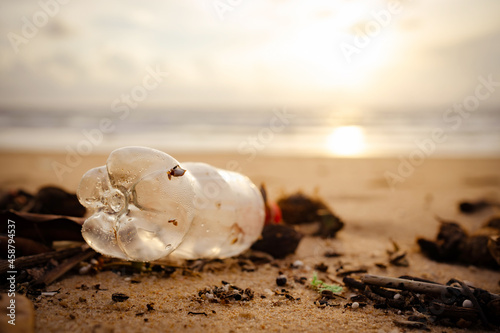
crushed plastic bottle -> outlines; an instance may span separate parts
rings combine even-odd
[[[180,163],[167,154],[154,149],[142,147],[126,147],[115,150],[109,155],[106,165],[89,170],[82,178],[77,193],[79,201],[93,214],[83,224],[82,233],[85,240],[93,249],[106,255],[132,261],[151,261],[170,255],[177,258],[187,259],[210,258],[224,258],[237,255],[250,247],[260,235],[264,224],[265,210],[262,195],[256,186],[245,176],[238,173],[219,169],[204,163]]]

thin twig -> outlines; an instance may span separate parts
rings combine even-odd
[[[92,249],[88,248],[82,252],[75,255],[57,266],[53,269],[47,272],[40,278],[33,283],[34,286],[41,285],[45,285],[45,286],[49,285],[60,277],[80,262],[92,257],[97,253]]]
[[[402,290],[406,290],[413,291],[419,293],[445,295],[449,294],[454,291],[461,293],[462,291],[456,288],[443,285],[439,284],[434,284],[425,282],[408,280],[404,279],[371,275],[366,274],[360,279],[366,284],[382,287]]]
[[[81,252],[89,247],[87,245],[81,246],[65,249],[29,256],[25,256],[17,258],[14,262],[15,271],[17,270],[35,266],[44,264],[51,259],[58,260],[66,258]],[[0,275],[4,274],[8,271],[13,269],[9,268],[10,263],[6,260],[2,260],[0,263]]]

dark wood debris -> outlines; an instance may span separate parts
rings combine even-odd
[[[112,300],[115,302],[123,302],[129,299],[129,296],[126,295],[122,293],[113,293],[112,296]]]
[[[298,193],[278,199],[278,205],[281,210],[284,223],[291,225],[309,224],[314,223],[319,223],[319,227],[313,234],[313,235],[325,238],[334,237],[337,232],[343,228],[344,222],[329,209],[327,205],[319,198],[311,198],[299,192]]]
[[[322,262],[320,263],[315,265],[314,268],[316,270],[324,273],[327,272],[328,268],[328,266]]]
[[[409,328],[427,329],[427,325],[432,324],[460,327],[470,327],[481,325],[486,328],[500,327],[500,295],[492,294],[485,290],[467,285],[459,280],[452,279],[445,285],[435,282],[407,276],[397,278],[369,275],[365,275],[359,280],[348,277],[343,279],[345,285],[351,289],[359,291],[376,309],[395,309],[403,311],[407,314],[412,314],[405,320],[398,320],[397,325]]]
[[[386,250],[389,257],[389,264],[395,266],[407,267],[409,266],[409,262],[406,255],[406,252],[401,250],[401,249],[398,243],[391,239],[392,247],[394,247],[390,250]]]
[[[188,315],[202,315],[207,316],[209,315],[205,312],[194,312],[190,311],[189,310]]]
[[[211,288],[206,288],[199,290],[195,299],[197,301],[201,303],[205,301],[213,303],[228,304],[235,302],[235,301],[246,302],[253,300],[255,295],[254,291],[249,288],[243,289],[225,281],[222,281],[222,287],[215,286]]]
[[[499,204],[494,203],[487,200],[481,199],[480,200],[474,201],[460,201],[458,207],[460,212],[466,214],[474,214],[495,206],[498,206]]]
[[[261,251],[269,254],[276,258],[283,258],[289,254],[294,253],[304,235],[300,233],[293,228],[289,226],[281,224],[268,224],[270,225],[265,225],[260,239],[251,246],[253,250]]]
[[[84,217],[86,210],[80,203],[77,198],[76,194],[67,192],[59,187],[47,186],[41,188],[37,193],[33,195],[21,189],[5,191],[0,192],[0,210],[13,210],[15,211],[42,214],[63,215],[77,217]]]
[[[469,265],[473,265],[499,269],[500,265],[495,259],[495,252],[491,252],[488,246],[489,241],[493,236],[481,234],[475,235],[469,235],[458,223],[442,221],[439,230],[439,232],[435,241],[429,240],[422,238],[418,238],[417,242],[423,254],[431,259],[442,262],[455,262]],[[490,244],[490,249],[494,246]]]
[[[8,224],[7,220],[13,220],[16,224],[16,238],[20,237],[29,239],[47,246],[52,246],[52,242],[60,240],[73,241],[84,241],[81,232],[81,226],[84,222],[84,218],[58,215],[41,214],[17,212],[10,210],[0,212],[0,234],[7,234]]]
[[[486,224],[485,226],[491,228],[497,229],[500,230],[500,217],[496,216],[497,217],[492,217]]]

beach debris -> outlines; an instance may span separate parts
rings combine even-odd
[[[328,295],[328,296],[322,293],[314,302],[314,303],[318,308],[323,309],[327,307],[327,306],[334,307],[339,307],[341,304],[333,301],[334,297],[330,297],[330,295]]]
[[[462,307],[467,308],[472,308],[474,306],[471,300],[467,299],[463,301],[462,306]]]
[[[311,198],[299,192],[289,196],[283,197],[278,200],[278,205],[281,210],[284,223],[291,225],[299,226],[300,230],[305,233],[326,238],[334,237],[337,232],[344,227],[343,221],[335,215],[321,199],[317,198]],[[311,226],[301,226],[304,225],[312,225],[311,224],[315,225],[312,229]]]
[[[81,252],[67,259],[52,269],[45,272],[45,274],[31,283],[31,285],[39,287],[42,286],[47,286],[51,284],[62,276],[67,272],[77,265],[83,261],[91,258],[95,256],[96,252],[90,248],[86,248]]]
[[[183,169],[178,165],[176,165],[176,166],[169,170],[167,173],[169,180],[171,180],[171,177],[180,177],[184,175],[186,171],[187,170]]]
[[[112,296],[112,300],[115,302],[123,302],[129,299],[130,297],[125,294],[121,293],[113,293]]]
[[[276,278],[276,284],[279,286],[285,286],[287,283],[287,277],[285,275],[281,274]]]
[[[486,223],[485,227],[492,228],[500,230],[500,217],[496,216],[494,217],[493,217]]]
[[[241,271],[244,272],[253,272],[257,270],[257,267],[251,260],[247,259],[238,259],[237,264],[241,267]]]
[[[459,224],[452,222],[441,221],[441,223],[436,241],[433,241],[418,237],[417,242],[423,254],[434,260],[444,262],[455,262],[470,265],[482,266],[499,269],[500,265],[497,261],[498,255],[496,251],[495,242],[492,238],[494,235],[479,234],[475,235],[469,235]]]
[[[368,268],[364,266],[355,267],[351,268],[349,267],[345,267],[342,265],[336,269],[336,276],[341,277],[349,276],[350,275],[355,274],[366,273],[368,270]]]
[[[251,249],[247,251],[246,251],[239,256],[240,259],[245,259],[249,260],[255,265],[263,264],[272,262],[274,259],[274,257],[266,252]]]
[[[316,290],[321,293],[326,290],[331,292],[334,293],[338,293],[342,292],[343,288],[341,286],[333,284],[327,284],[323,281],[318,279],[317,273],[313,271],[313,274],[311,282],[311,286]]]
[[[494,324],[497,328],[500,324],[500,295],[491,293],[483,289],[477,288],[456,279],[452,279],[445,285],[436,282],[409,276],[403,276],[398,278],[370,275],[363,275],[360,280],[346,277],[342,280],[346,286],[352,289],[356,289],[373,302],[373,307],[381,309],[394,308],[411,314],[403,325],[408,327],[423,328],[418,323],[432,323],[462,327],[472,326],[480,322],[484,327],[489,328]]]
[[[265,206],[265,225],[270,224],[276,224],[282,222],[282,215],[281,210],[277,203],[274,201],[270,200],[267,194],[266,188],[264,184],[261,184],[260,190],[264,200]]]
[[[303,261],[297,259],[297,260],[294,261],[291,265],[292,268],[302,268],[304,265]]]
[[[30,239],[16,236],[15,238],[16,250],[16,255],[17,257],[33,255],[53,251],[52,248],[43,244]],[[0,235],[0,258],[8,259],[8,249],[9,239],[8,235]]]
[[[27,192],[21,189],[13,190],[15,189],[8,190],[4,189],[0,189],[0,210],[9,210],[20,211],[24,209],[33,198],[33,194]]]
[[[431,331],[430,330],[425,322],[418,321],[402,320],[393,320],[393,323],[398,326],[406,328],[414,329],[418,329],[427,331]]]
[[[324,273],[327,272],[328,268],[328,266],[322,262],[320,263],[315,265],[314,267],[316,270]]]
[[[168,154],[147,147],[125,147],[112,151],[108,158],[106,165],[89,170],[82,178],[77,193],[79,201],[90,211],[91,215],[84,223],[82,229],[83,237],[92,248],[98,252],[109,256],[132,261],[153,261],[169,255],[179,259],[224,258],[237,255],[248,249],[261,234],[265,216],[264,201],[258,188],[245,176],[235,172],[219,169],[204,163],[180,163]]]
[[[16,190],[2,191],[0,194],[0,210],[11,210],[31,213],[42,214],[63,215],[77,217],[84,217],[86,210],[78,201],[76,194],[68,192],[58,187],[52,186],[46,186],[39,189],[37,193],[33,195],[21,189]]]
[[[331,250],[327,250],[323,255],[324,257],[329,258],[333,258],[342,256],[342,253],[336,252],[338,251]]]
[[[463,201],[459,202],[459,211],[465,214],[475,214],[492,207],[500,207],[500,203],[496,203],[488,200],[482,199],[475,201]]]
[[[289,301],[300,301],[301,298],[296,298],[291,295],[289,290],[282,288],[281,290],[276,289],[274,292],[267,289],[266,290],[270,296],[274,295],[275,296],[279,296]],[[279,301],[277,302],[273,302],[274,307],[275,306],[279,306],[283,304]]]
[[[254,243],[251,248],[255,250],[261,251],[269,254],[276,258],[283,258],[290,254],[294,253],[304,235],[291,227],[283,224],[269,224],[264,226],[262,233],[261,238]]]
[[[398,243],[391,239],[391,241],[393,249],[389,250],[387,250],[387,253],[389,257],[389,264],[396,266],[407,267],[410,265],[406,256],[406,252],[401,250],[399,245],[398,244]]]
[[[79,217],[83,217],[87,211],[80,203],[77,198],[76,194],[67,192],[60,188],[52,186],[47,186],[40,189],[33,198],[32,207],[27,211],[33,213],[46,214],[61,215]]]
[[[249,288],[243,289],[236,286],[230,283],[225,281],[221,281],[222,287],[214,286],[211,288],[205,288],[198,291],[197,296],[195,300],[199,302],[208,302],[213,303],[228,304],[232,303],[236,301],[243,302],[247,302],[253,300],[255,294],[253,290]]]
[[[50,247],[52,242],[57,240],[80,241],[84,241],[81,232],[81,226],[84,222],[84,218],[57,215],[41,214],[18,212],[10,210],[0,212],[0,233],[8,234],[8,220],[15,221],[16,225],[16,238],[19,237],[30,239]]]
[[[52,269],[47,271],[44,275],[32,282],[32,286],[45,286],[49,285],[59,278],[67,272],[78,264],[85,260],[89,259],[96,255],[95,251],[89,248],[87,248],[82,251],[64,261]]]
[[[499,266],[500,264],[500,236],[490,236],[488,240],[488,244],[487,244],[489,252],[496,261]]]
[[[40,295],[40,289],[50,285],[75,267],[77,272],[79,266],[84,265],[84,261],[96,256],[96,252],[91,249],[86,244],[82,246],[76,246],[29,256],[22,256],[16,259],[14,264],[6,260],[0,262],[0,276],[6,276],[14,267],[17,272],[16,279],[16,291],[25,292],[29,294],[36,294]]]
[[[189,310],[188,315],[202,315],[207,316],[209,315],[205,312],[194,312],[190,311]]]
[[[49,261],[54,260],[60,260],[65,259],[69,257],[77,255],[83,252],[87,246],[86,244],[84,247],[75,247],[39,254],[35,255],[16,258],[15,263],[16,270],[20,270],[33,267],[40,266],[45,266]],[[0,275],[6,274],[9,269],[9,261],[0,261]]]
[[[320,308],[324,308],[327,306],[333,307],[337,307],[341,305],[338,303],[334,302],[334,300],[342,299],[346,299],[338,294],[339,292],[334,293],[331,289],[322,289],[320,292],[316,285],[312,288],[319,292],[320,295],[318,297],[314,302],[315,305]],[[316,282],[321,281],[316,278]],[[321,284],[319,285],[323,285],[325,284]]]

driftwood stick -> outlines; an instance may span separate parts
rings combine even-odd
[[[465,295],[464,289],[439,284],[408,280],[397,278],[378,276],[368,274],[363,276],[361,280],[366,284],[371,285],[388,288],[403,290],[407,290],[412,291],[417,293],[441,295],[457,294],[461,294]],[[500,295],[492,294],[490,293],[492,299],[500,299]]]
[[[361,290],[359,291],[364,291],[366,286],[365,284],[355,279],[348,277],[344,277],[343,279],[343,283],[347,286],[351,288]]]
[[[366,274],[361,279],[365,284],[388,288],[403,290],[407,290],[419,293],[428,294],[448,294],[452,291],[456,291],[458,293],[462,293],[462,290],[457,288],[443,285],[439,284],[435,284],[419,281],[415,281],[397,278],[370,275]]]
[[[17,270],[35,266],[44,264],[51,259],[60,260],[71,256],[81,252],[87,248],[88,248],[88,245],[81,246],[44,253],[30,256],[26,256],[17,258],[14,262],[15,270]],[[6,271],[13,271],[9,267],[10,263],[6,260],[0,260],[0,276],[8,272]]]
[[[80,262],[92,257],[97,253],[92,249],[88,248],[82,252],[75,255],[57,266],[53,269],[47,272],[40,278],[33,283],[34,286],[41,285],[45,285],[45,286],[49,285],[60,277]]]

